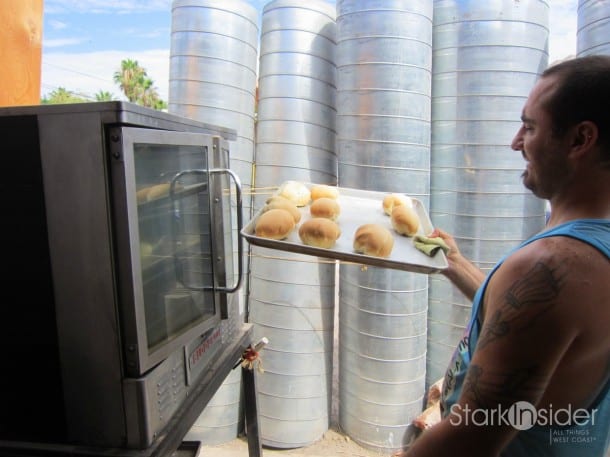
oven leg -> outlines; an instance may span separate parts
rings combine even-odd
[[[256,387],[254,369],[242,368],[242,372],[244,393],[244,399],[245,421],[246,433],[248,445],[248,453],[249,457],[262,457],[262,450],[258,426],[258,415],[256,395]]]

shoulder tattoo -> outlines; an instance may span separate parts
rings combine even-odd
[[[565,282],[566,272],[564,267],[551,267],[543,262],[539,262],[504,291],[501,307],[485,320],[481,336],[478,342],[478,348],[482,348],[512,332],[523,330],[532,325],[542,316],[555,306],[557,298]]]

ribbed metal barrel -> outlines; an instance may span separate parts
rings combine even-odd
[[[577,38],[576,47],[578,56],[582,56],[594,54],[601,55],[610,55],[610,0],[579,0],[577,14]]]
[[[172,5],[168,111],[183,116],[203,122],[233,129],[237,132],[237,140],[230,142],[230,168],[239,176],[243,191],[243,211],[246,218],[252,211],[251,193],[254,156],[254,115],[257,69],[259,28],[257,10],[246,1],[236,0],[173,0]],[[228,378],[216,395],[223,398],[232,397],[230,403],[214,397],[197,422],[192,432],[206,438],[205,444],[216,444],[236,438],[239,428],[239,412],[240,382]],[[228,318],[222,322],[223,339],[230,339],[244,318],[246,294],[246,284],[241,290],[229,297]],[[237,266],[237,229],[224,234],[232,240],[233,264]],[[244,255],[244,275],[248,276],[248,256]],[[237,278],[229,277],[228,281],[231,285]],[[234,207],[232,221],[237,220]]]
[[[258,396],[259,425],[262,443],[267,446],[277,448],[292,448],[306,446],[321,438],[329,426],[331,408],[335,283],[335,263],[318,263],[315,257],[294,255],[264,248],[253,249],[249,321],[254,324],[254,340],[265,336],[270,340],[262,356],[264,372],[257,380]]]
[[[428,206],[429,195],[431,108],[432,4],[427,1],[400,0],[380,1],[338,0],[337,5],[337,145],[339,182],[341,186],[388,192],[403,192],[420,199]],[[339,303],[339,420],[341,428],[355,441],[366,448],[387,452],[400,448],[410,440],[411,422],[422,409],[425,377],[427,291],[427,276],[392,270],[341,264],[340,269]]]
[[[270,340],[263,353],[264,374],[258,377],[258,402],[261,441],[266,447],[291,448],[306,446],[321,438],[329,428],[331,409],[335,284],[335,263],[312,257],[252,247],[250,296],[250,322],[254,323],[255,338],[265,336]],[[335,7],[324,1],[275,0],[266,4],[263,10],[260,42],[259,93],[256,144],[255,209],[260,208],[272,192],[283,182],[289,180],[336,185],[337,179],[335,145]]]
[[[427,316],[427,282],[425,276],[371,267],[363,269],[359,266],[341,265],[340,272],[339,338],[339,383],[340,407],[339,414],[341,428],[355,441],[367,448],[385,452],[398,449],[409,442],[411,435],[410,423],[422,410],[425,383]]]
[[[232,167],[239,176],[246,191],[251,185],[252,168],[254,149],[254,116],[259,34],[257,10],[246,1],[236,0],[174,0],[172,6],[172,23],[170,56],[169,111],[198,120],[235,129],[238,137],[231,150]]]
[[[547,44],[549,33],[549,2],[544,0],[528,0],[524,1],[500,0],[491,2],[446,0],[435,0],[434,5],[434,45],[432,106],[431,217],[433,224],[453,234],[463,253],[482,269],[488,270],[511,248],[543,227],[545,204],[523,187],[520,176],[525,168],[520,152],[512,151],[509,145],[520,124],[521,111],[530,90],[548,61]],[[451,356],[467,324],[471,303],[444,278],[438,274],[430,279],[427,382],[431,384],[443,376]]]
[[[256,148],[256,187],[277,185],[289,178],[307,182],[336,183],[335,124],[336,110],[335,105],[336,91],[335,72],[335,8],[330,3],[320,0],[305,3],[293,0],[277,0],[267,3],[263,10],[260,45],[259,90]],[[257,207],[264,202],[264,196],[254,202]]]
[[[337,151],[339,159],[339,179],[342,187],[354,182],[358,188],[382,191],[395,191],[408,182],[408,192],[428,203],[429,191],[431,49],[431,6],[429,2],[383,1],[363,2],[337,1],[337,27],[338,31],[337,60],[338,83],[337,88],[337,118],[338,126]]]
[[[243,406],[241,400],[241,370],[237,369],[230,373],[191,428],[184,437],[184,441],[198,441],[210,446],[225,443],[235,439],[238,435],[243,426]]]

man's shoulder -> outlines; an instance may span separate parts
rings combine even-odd
[[[536,240],[519,249],[509,256],[492,277],[495,286],[503,290],[528,290],[539,299],[551,301],[556,304],[565,303],[568,309],[573,309],[573,303],[602,296],[610,296],[610,283],[607,279],[610,275],[610,262],[604,254],[594,247],[580,240],[568,237],[554,236]],[[545,290],[546,294],[540,292]]]
[[[515,250],[512,254],[505,259],[505,263],[519,265],[542,261],[545,262],[589,262],[592,256],[599,256],[608,258],[606,253],[600,248],[599,237],[594,239],[585,235],[581,236],[575,236],[572,232],[569,236],[564,233],[558,233],[540,237]],[[610,241],[610,221],[608,221],[607,232],[608,241]]]

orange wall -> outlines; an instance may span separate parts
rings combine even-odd
[[[40,103],[42,30],[43,0],[0,0],[0,106],[31,105]]]

